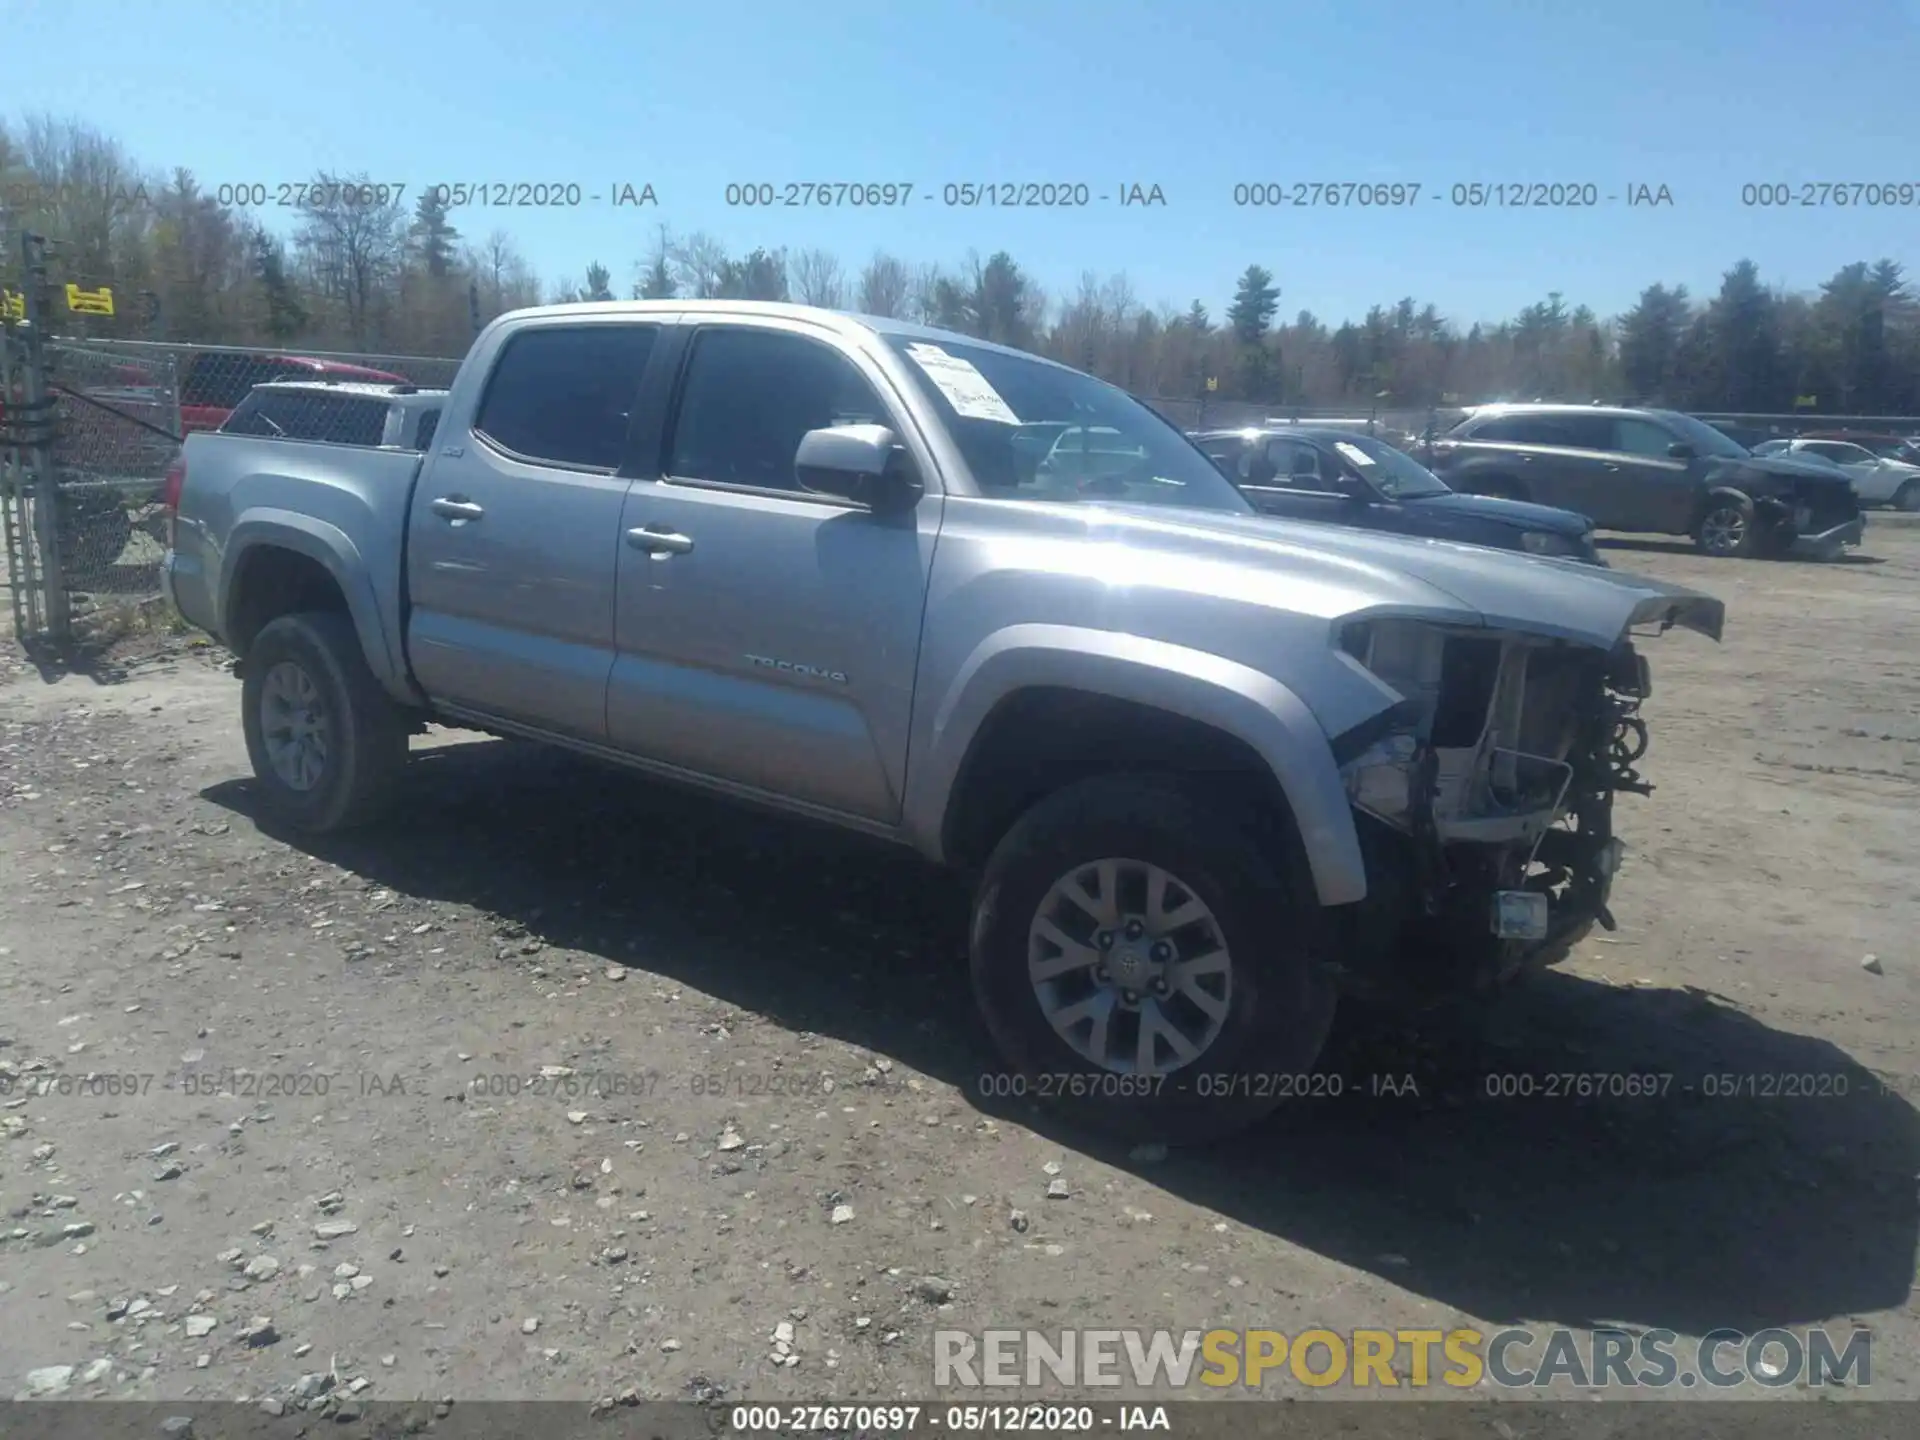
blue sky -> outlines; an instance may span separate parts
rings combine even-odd
[[[1902,182],[1920,189],[1920,0],[1617,0],[1605,5],[1484,0],[1246,0],[813,0],[809,3],[660,4],[228,0],[4,0],[5,118],[41,113],[91,120],[148,165],[190,167],[205,185],[297,181],[325,168],[419,189],[437,182],[560,182],[604,198],[571,209],[464,209],[454,219],[470,239],[504,227],[547,280],[606,263],[621,294],[659,223],[713,233],[731,248],[828,246],[852,267],[880,246],[914,263],[1006,248],[1050,294],[1066,293],[1084,270],[1124,271],[1145,303],[1203,301],[1219,315],[1248,262],[1275,272],[1285,317],[1305,308],[1337,320],[1410,293],[1462,322],[1503,317],[1552,290],[1611,315],[1655,279],[1710,291],[1733,260],[1750,256],[1771,282],[1809,289],[1844,262],[1890,256],[1920,268],[1920,209],[1746,208],[1743,182]],[[1452,185],[1519,181],[1669,188],[1672,206],[1551,211],[1455,208]],[[1093,196],[1159,184],[1165,207],[1020,210],[945,207],[945,184],[999,179],[1085,183]],[[729,208],[728,182],[911,181],[912,203],[892,211]],[[1421,184],[1414,208],[1346,211],[1236,208],[1236,183],[1319,181]],[[604,200],[613,183],[652,184],[659,209],[615,209]]]

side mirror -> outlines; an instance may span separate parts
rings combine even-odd
[[[1667,453],[1669,457],[1678,460],[1687,461],[1696,458],[1697,452],[1694,446],[1688,442],[1681,441],[1672,443],[1668,448]]]
[[[867,424],[815,429],[803,435],[795,455],[795,476],[802,487],[811,492],[842,497],[864,505],[877,514],[913,509],[925,491],[893,432],[886,426]]]

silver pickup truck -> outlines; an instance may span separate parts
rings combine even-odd
[[[1260,517],[1185,436],[1120,390],[1058,364],[941,331],[797,306],[712,301],[588,304],[515,312],[487,327],[458,371],[428,454],[230,435],[189,437],[165,575],[175,605],[241,656],[242,721],[263,804],[285,824],[316,833],[367,821],[403,796],[409,737],[431,721],[552,743],[605,761],[907,844],[974,880],[971,968],[980,1008],[1020,1087],[1110,1131],[1192,1141],[1229,1132],[1272,1108],[1316,1059],[1341,993],[1410,1001],[1446,998],[1557,960],[1606,910],[1622,851],[1611,825],[1614,793],[1639,790],[1648,671],[1630,636],[1680,625],[1719,639],[1723,605],[1689,590],[1572,562]],[[1071,428],[1112,437],[1125,463],[1041,465]]]

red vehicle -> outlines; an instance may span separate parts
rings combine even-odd
[[[382,383],[411,383],[404,375],[349,363],[286,355],[205,350],[194,355],[178,382],[182,433],[217,430],[244,396],[258,383],[280,380],[325,379]]]

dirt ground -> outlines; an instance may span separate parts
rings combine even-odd
[[[1624,1325],[1678,1330],[1864,1324],[1875,1331],[1873,1396],[1914,1400],[1919,955],[1913,871],[1920,806],[1920,526],[1886,522],[1848,564],[1707,562],[1676,543],[1621,542],[1610,560],[1720,594],[1730,610],[1725,644],[1678,632],[1653,642],[1651,799],[1622,798],[1618,928],[1481,1018],[1392,1034],[1346,1026],[1325,1063],[1348,1093],[1303,1104],[1224,1148],[1163,1156],[1093,1143],[980,1088],[995,1066],[965,990],[963,893],[904,854],[700,800],[524,745],[437,732],[421,750],[396,820],[356,839],[292,844],[255,824],[233,680],[213,651],[178,638],[127,648],[103,675],[45,675],[8,650],[0,692],[0,1394],[39,1383],[71,1398],[255,1399],[328,1384],[366,1399],[929,1397],[934,1328]],[[1502,1078],[1573,1072],[1671,1075],[1664,1097],[1490,1097]],[[1392,1096],[1363,1093],[1378,1073],[1412,1078]]]

